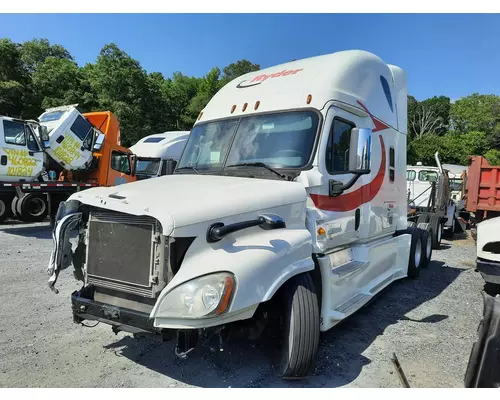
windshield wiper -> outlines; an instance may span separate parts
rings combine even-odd
[[[181,167],[176,169],[176,171],[185,170],[190,169],[188,170],[192,170],[198,174],[199,174],[199,172],[195,167],[191,166],[184,166],[186,167]]]
[[[230,165],[226,166],[226,168],[244,166],[249,166],[262,167],[274,173],[280,177],[285,180],[288,180],[286,175],[284,175],[279,172],[268,165],[264,163],[260,162],[253,162],[249,163],[242,163]]]

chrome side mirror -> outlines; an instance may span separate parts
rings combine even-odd
[[[105,136],[103,133],[99,133],[96,139],[93,147],[93,151],[99,151],[102,147],[103,141],[104,143]]]
[[[349,172],[356,174],[365,174],[370,172],[371,164],[371,144],[372,130],[367,128],[353,128],[351,131],[350,140],[349,163]]]

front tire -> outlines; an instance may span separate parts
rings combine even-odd
[[[308,272],[291,278],[284,286],[281,291],[284,316],[282,335],[282,344],[279,365],[275,366],[279,376],[284,379],[302,379],[313,372],[319,345],[320,327],[320,320],[318,300],[312,277]]]

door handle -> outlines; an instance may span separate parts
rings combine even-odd
[[[6,155],[2,155],[0,158],[0,164],[5,166],[6,164],[7,166],[7,162],[8,160]]]
[[[28,152],[29,156],[34,156],[34,152],[30,151]]]

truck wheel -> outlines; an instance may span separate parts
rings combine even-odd
[[[7,218],[11,216],[10,203],[10,199],[6,196],[1,196],[0,199],[0,223],[3,223]]]
[[[423,257],[422,264],[421,268],[426,268],[429,264],[431,260],[432,256],[432,232],[429,227],[429,229],[427,230],[423,230],[421,231],[422,237],[421,236],[422,244],[422,251]]]
[[[17,210],[17,203],[19,199],[16,195],[12,200],[11,203],[11,215],[16,218],[20,217],[19,216]]]
[[[17,207],[19,214],[19,219],[25,222],[39,222],[43,221],[47,218],[48,212],[48,207],[46,198],[42,195],[30,193],[18,200]]]
[[[451,228],[446,228],[448,229],[444,230],[444,237],[448,239],[452,239],[454,235],[456,226],[456,221],[454,216],[452,220],[452,224]]]
[[[282,344],[279,363],[276,367],[276,371],[282,379],[299,379],[308,375],[313,371],[319,344],[320,326],[318,300],[312,276],[308,273],[295,276],[286,283],[282,289],[283,311],[283,317]]]
[[[429,225],[432,232],[432,248],[435,249],[440,249],[442,237],[443,235],[443,227],[440,221],[440,217],[436,215],[432,215],[430,219]]]
[[[427,214],[423,214],[419,216],[417,220],[417,225],[421,223],[425,223],[429,222],[430,218],[431,217]]]
[[[422,234],[423,230],[415,227],[407,228],[407,232],[411,235],[411,240],[409,260],[408,267],[408,278],[417,278],[420,273],[420,268],[422,267],[423,261],[425,257],[425,250],[423,245]]]

